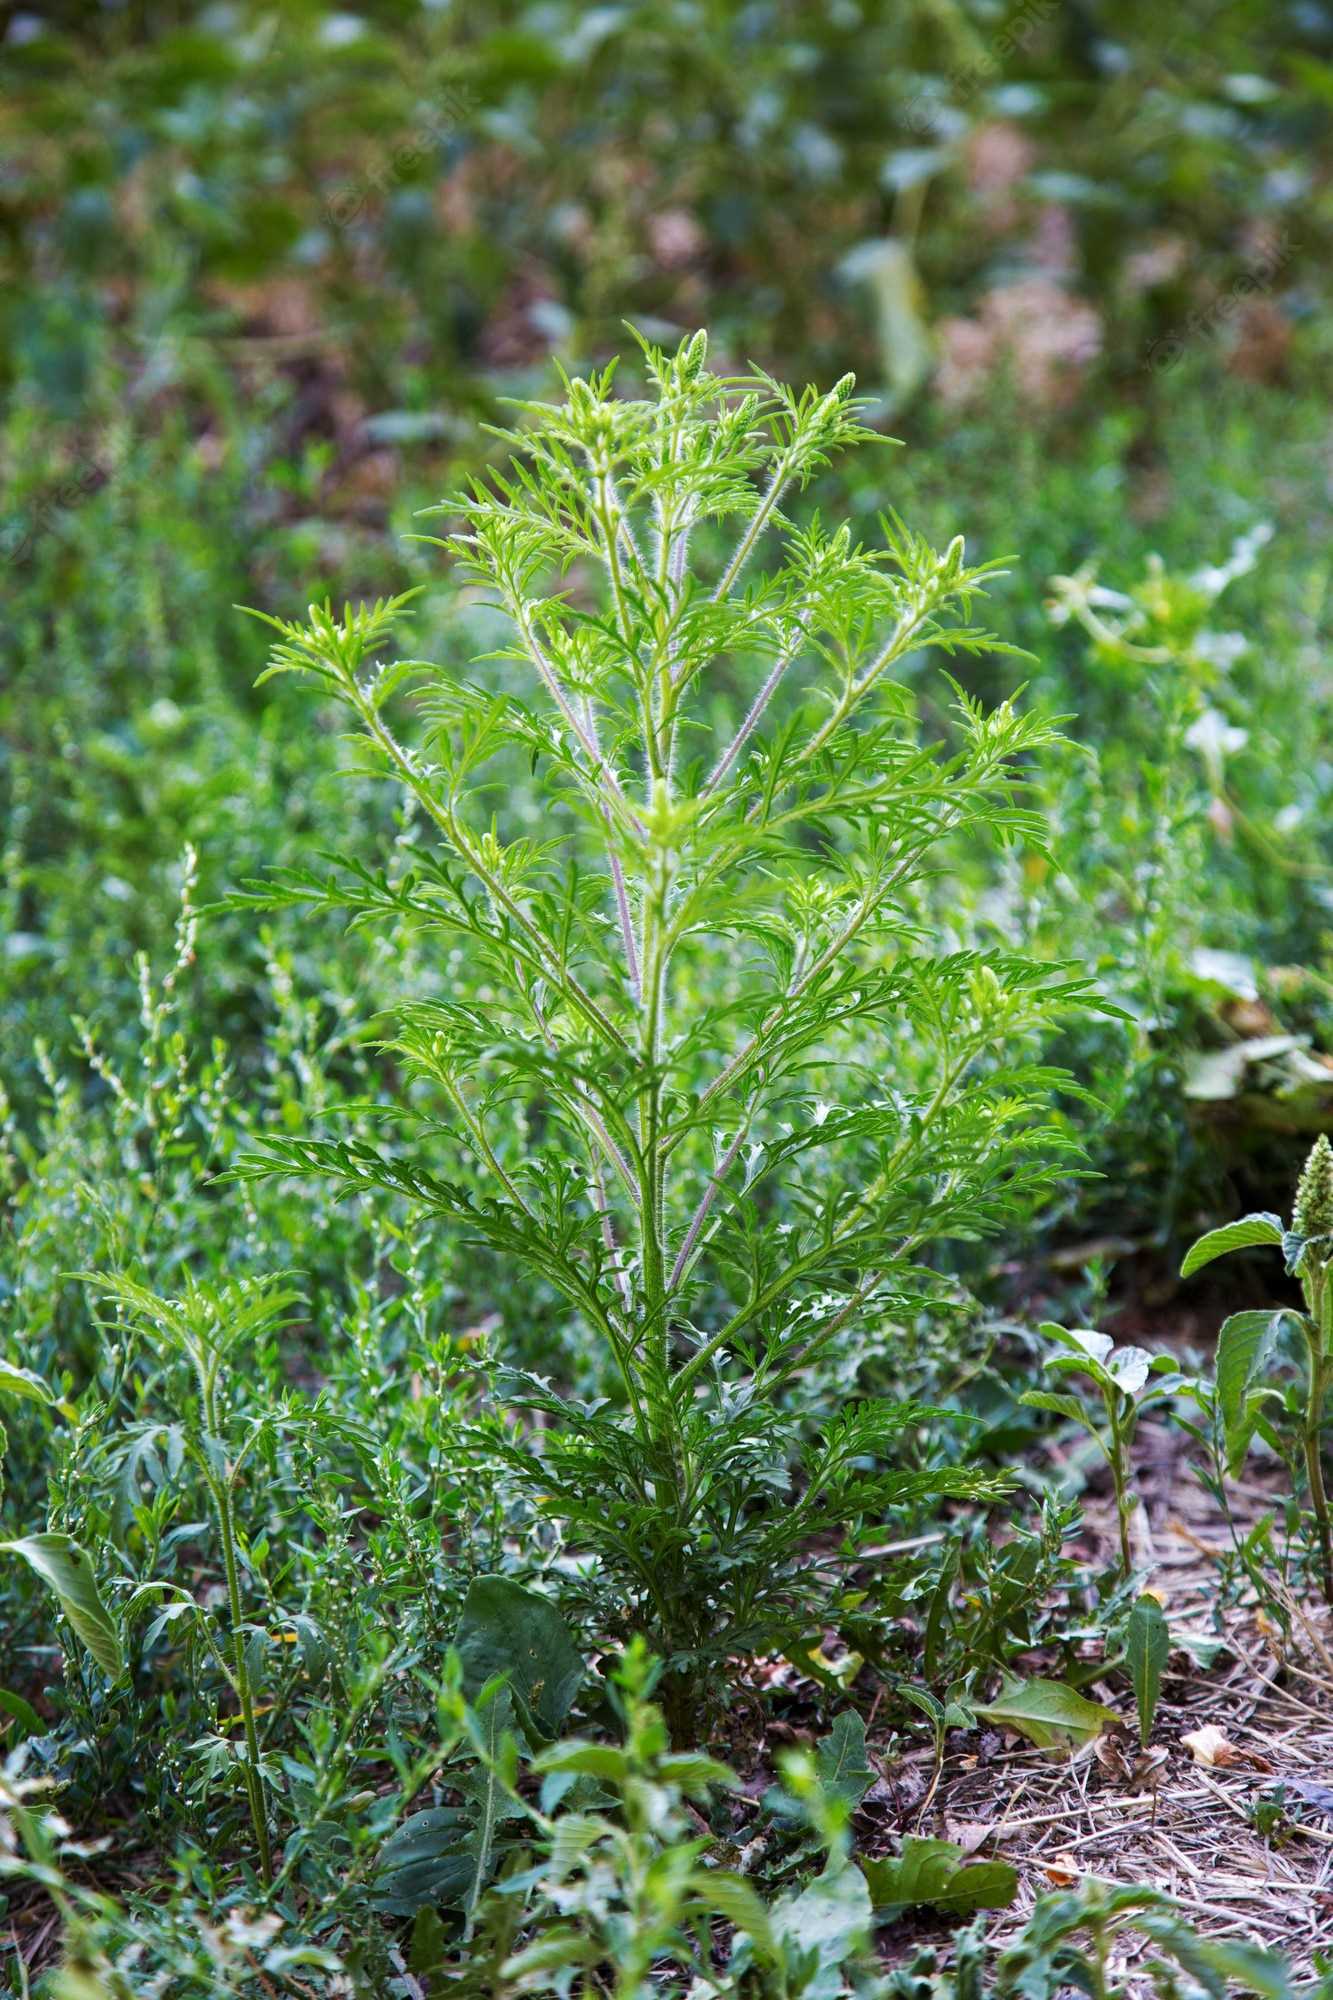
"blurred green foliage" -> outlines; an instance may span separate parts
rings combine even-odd
[[[1069,746],[1043,775],[1049,852],[953,849],[917,912],[947,942],[1079,960],[1129,1018],[1085,1023],[1049,1050],[1092,1094],[1058,1105],[1101,1179],[1070,1183],[998,1266],[961,1249],[954,1317],[896,1330],[895,1362],[804,1385],[808,1423],[852,1391],[925,1397],[981,1418],[975,1439],[940,1446],[979,1466],[1020,1461],[1034,1436],[1004,1351],[961,1286],[991,1301],[1058,1289],[1097,1249],[1138,1302],[1189,1230],[1248,1206],[1279,1206],[1312,1131],[1333,1120],[1333,969],[1326,372],[1333,13],[1316,0],[1160,7],[1095,0],[577,4],[33,4],[6,13],[0,50],[0,1343],[59,1388],[73,1417],[24,1404],[9,1422],[4,1535],[41,1519],[87,1540],[118,1615],[145,1582],[207,1594],[220,1582],[198,1532],[207,1497],[182,1448],[189,1375],[67,1274],[122,1266],[146,1283],[299,1271],[303,1317],[237,1368],[230,1417],[259,1440],[237,1511],[256,1660],[299,1845],[290,1905],[331,1911],[313,1953],[371,1935],[361,1886],[437,1735],[438,1669],[473,1574],[497,1569],[566,1589],[573,1561],[558,1532],[479,1476],[454,1437],[483,1403],[492,1346],[585,1395],[602,1385],[560,1300],[440,1233],[414,1237],[394,1202],[218,1178],[265,1130],[301,1136],[336,1114],[366,1133],[398,1081],[362,1021],[467,970],[325,919],[210,909],[235,882],[341,844],[387,855],[404,825],[332,726],[282,686],[254,695],[264,642],[235,604],[296,616],[307,602],[419,587],[413,647],[449,664],[496,644],[494,615],[411,536],[418,512],[490,458],[499,402],[624,347],[626,318],[655,334],[707,322],[716,352],[829,384],[850,366],[906,445],[818,484],[808,503],[865,531],[891,506],[941,546],[962,531],[976,560],[1013,555],[990,619],[1035,657],[968,661],[966,686],[1066,715]],[[128,1621],[133,1687],[107,1688],[50,1644],[49,1603],[15,1565],[0,1580],[0,1687],[27,1690],[45,1729],[27,1748],[80,1832],[116,1829],[176,1857],[178,1914],[137,1913],[217,1990],[253,1991],[240,1930],[208,1970],[198,1915],[247,1903],[230,1861],[244,1817],[222,1688],[197,1631],[145,1604]],[[1044,1583],[1066,1577],[1066,1519],[996,1551],[970,1523],[961,1560],[976,1629],[939,1643],[956,1666],[1058,1638]],[[844,1613],[857,1656],[904,1672],[917,1650],[912,1620],[951,1573],[901,1563]],[[920,656],[906,670],[928,723],[944,728],[939,663]],[[511,827],[532,827],[536,798],[520,767],[499,804]],[[398,1977],[375,1930],[365,1991]]]

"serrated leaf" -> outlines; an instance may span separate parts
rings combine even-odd
[[[1066,1742],[1081,1743],[1092,1740],[1108,1725],[1118,1722],[1115,1713],[1101,1704],[1090,1701],[1065,1684],[1044,1679],[1010,1680],[990,1704],[973,1704],[976,1714],[1028,1737],[1038,1747],[1049,1748]]]
[[[1245,1457],[1256,1424],[1257,1404],[1250,1391],[1276,1344],[1285,1310],[1247,1310],[1228,1316],[1219,1331],[1215,1367],[1218,1407],[1223,1420],[1228,1471],[1236,1474]]]
[[[471,1700],[497,1675],[504,1676],[525,1732],[547,1741],[555,1737],[568,1712],[584,1674],[584,1664],[557,1609],[547,1599],[500,1575],[475,1578],[465,1599],[455,1642],[463,1665],[463,1687]]]
[[[966,1916],[980,1910],[1006,1907],[1017,1893],[1017,1871],[1010,1863],[994,1860],[964,1865],[962,1847],[944,1840],[906,1837],[900,1855],[864,1862],[864,1870],[878,1920],[887,1920],[908,1908],[927,1905],[951,1916]]]
[[[91,1561],[81,1546],[65,1533],[44,1533],[0,1544],[0,1550],[18,1556],[47,1584],[56,1597],[67,1620],[96,1662],[115,1681],[123,1671],[123,1654],[117,1626],[100,1598]]]
[[[1136,1700],[1141,1746],[1148,1744],[1159,1699],[1162,1679],[1170,1650],[1170,1632],[1160,1604],[1150,1593],[1144,1593],[1137,1600],[1130,1613],[1126,1635],[1126,1659]]]
[[[858,1805],[874,1781],[874,1774],[866,1761],[865,1723],[857,1712],[849,1709],[841,1712],[835,1719],[830,1734],[818,1743],[816,1755],[816,1767],[821,1786],[853,1808]]]
[[[1284,1234],[1280,1218],[1268,1212],[1257,1212],[1207,1233],[1196,1241],[1186,1255],[1180,1270],[1181,1278],[1188,1278],[1216,1258],[1241,1249],[1263,1245],[1282,1247]]]

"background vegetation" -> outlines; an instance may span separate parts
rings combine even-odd
[[[89,1550],[126,1665],[109,1674],[70,1637],[30,1563],[0,1572],[13,1992],[200,1992],[645,1991],[654,1952],[728,1992],[868,1991],[911,1954],[892,1882],[846,1897],[856,1791],[827,1747],[859,1714],[940,1747],[1008,1668],[1076,1679],[1077,1632],[1121,1633],[1131,1602],[1076,1533],[1077,1472],[1058,1493],[1036,1468],[1057,1412],[1031,1408],[1043,1319],[1106,1321],[1195,1380],[1232,1295],[1214,1274],[1179,1294],[1173,1273],[1195,1234],[1246,1210],[1287,1212],[1312,1137],[1333,1119],[1326,383],[1333,20],[1321,5],[867,4],[386,5],[348,12],[303,4],[22,7],[0,41],[0,577],[0,896],[0,1357],[47,1385],[6,1403],[5,1537],[65,1532]],[[917,1421],[886,1456],[918,1497],[846,1517],[864,1547],[946,1538],[857,1571],[734,1659],[735,1700],[667,1754],[654,1705],[672,1697],[597,1596],[569,1522],[502,1473],[517,1421],[494,1370],[527,1368],[586,1405],[608,1393],[604,1360],[558,1286],[387,1188],[225,1175],[254,1152],[340,1130],[368,1143],[405,1089],[385,1010],[441,999],[493,1007],[481,963],[397,920],[352,928],[328,908],[254,907],[235,888],[339,849],[374,867],[407,854],[411,820],[330,714],[283,679],[256,691],[267,647],[238,604],[277,615],[415,588],[410,650],[455,671],[506,642],[490,595],[420,535],[419,510],[505,463],[506,404],[635,350],[625,322],[666,347],[706,324],[713,367],[828,387],[852,369],[878,442],[817,468],[798,509],[874,542],[890,508],[940,550],[961,532],[973,563],[1005,559],[984,614],[1006,645],[898,663],[927,743],[952,741],[947,664],[967,696],[1065,722],[1024,771],[1046,840],[955,837],[907,913],[941,953],[1004,953],[1087,980],[1098,1005],[1024,1027],[1026,1056],[1047,1068],[1052,1171],[993,1232],[930,1245],[931,1307],[896,1308],[783,1396],[789,1467],[834,1415],[867,1396],[972,1417]],[[725,1798],[694,1739],[776,1774],[774,1721],[823,1746],[790,1757],[755,1869],[694,1850]],[[494,1651],[496,1576],[559,1613],[533,1643],[591,1668],[543,1718]],[[1275,1409],[1248,1433],[1295,1484],[1274,1506],[1281,1588],[1318,1591],[1316,1538],[1300,1535],[1302,1472]],[[1070,1943],[1155,1914],[1075,1903],[996,1980],[1059,1983]],[[513,753],[497,803],[505,838],[549,833],[541,776]],[[1023,1497],[1004,1538],[955,1499],[1017,1466]],[[908,1038],[839,1057],[910,1091],[921,1057]],[[1294,1413],[1303,1346],[1278,1327],[1272,1366]],[[731,665],[711,694],[713,723],[743,714],[749,686]],[[806,1655],[813,1675],[768,1694],[754,1661]],[[1299,1308],[1300,1287],[1256,1262],[1254,1295]],[[829,1949],[801,1963],[816,1869]],[[246,1707],[261,1709],[264,1779],[239,1749]],[[272,1823],[274,1889],[263,1893],[254,1822]],[[1252,1605],[1256,1567],[1239,1564],[1227,1586]]]

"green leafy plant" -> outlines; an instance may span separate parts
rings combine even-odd
[[[101,1599],[91,1559],[83,1547],[65,1532],[46,1532],[0,1542],[0,1552],[21,1560],[46,1584],[74,1632],[99,1666],[115,1681],[124,1671],[123,1653],[117,1623]],[[51,1406],[58,1400],[46,1381],[35,1372],[0,1359],[0,1398],[19,1399]],[[4,1491],[4,1461],[8,1434],[0,1423],[0,1496]]]
[[[1088,1328],[1068,1329],[1054,1322],[1043,1322],[1040,1331],[1060,1349],[1045,1359],[1044,1366],[1059,1374],[1089,1376],[1100,1397],[1103,1421],[1101,1425],[1076,1396],[1036,1390],[1025,1391],[1020,1402],[1064,1417],[1089,1433],[1110,1469],[1116,1502],[1121,1580],[1129,1580],[1133,1567],[1130,1533],[1133,1505],[1131,1452],[1138,1421],[1145,1409],[1174,1395],[1182,1383],[1170,1356],[1154,1356],[1138,1346],[1117,1347],[1110,1337]]]
[[[734,1773],[716,1759],[697,1751],[672,1752],[655,1693],[661,1670],[641,1642],[633,1642],[611,1672],[606,1691],[621,1724],[621,1740],[568,1737],[539,1750],[530,1767],[541,1783],[536,1800],[519,1783],[514,1736],[495,1732],[486,1719],[505,1695],[498,1677],[478,1692],[475,1707],[458,1684],[446,1702],[454,1718],[453,1735],[473,1764],[472,1793],[495,1797],[494,1814],[518,1826],[498,1879],[469,1915],[469,1934],[477,1939],[465,1969],[486,1981],[476,1990],[542,1994],[570,1991],[572,1975],[620,2000],[650,2000],[668,1969],[721,1999],[756,1989],[779,2000],[844,1992],[840,1968],[866,1951],[873,1908],[865,1879],[847,1857],[848,1779],[834,1774],[827,1788],[815,1760],[794,1752],[784,1776],[793,1788],[792,1805],[808,1815],[829,1850],[826,1868],[810,1885],[769,1902],[743,1874],[711,1863],[712,1841],[703,1814],[718,1793],[739,1789]],[[432,1829],[422,1824],[416,1843],[397,1835],[386,1851],[387,1879],[411,1899],[391,1906],[418,1910],[412,1969],[428,1984],[437,1974],[452,1986],[464,1970],[429,1907],[444,1878],[420,1852]],[[717,1924],[731,1932],[729,1954],[718,1963]],[[837,1745],[855,1744],[856,1731],[842,1731]]]
[[[897,1857],[866,1861],[863,1866],[879,1920],[889,1920],[907,1908],[929,1906],[949,1916],[973,1915],[978,1910],[1008,1907],[1017,1892],[1018,1875],[1014,1865],[1000,1860],[965,1862],[961,1846],[946,1840],[907,1837]]]
[[[970,1703],[975,1715],[1020,1733],[1042,1748],[1084,1744],[1096,1738],[1106,1726],[1116,1724],[1118,1717],[1104,1705],[1090,1700],[1064,1683],[1038,1678],[1007,1677],[1004,1687],[987,1703]]]
[[[894,1439],[925,1413],[881,1403],[848,1406],[812,1438],[793,1406],[797,1387],[930,1286],[927,1245],[993,1229],[1069,1171],[1069,1140],[1044,1111],[1061,1079],[1034,1058],[1036,1036],[1086,997],[1082,982],[1011,954],[934,947],[913,917],[918,887],[963,835],[1039,842],[1042,829],[1023,803],[1024,769],[1052,729],[1008,702],[988,711],[959,693],[945,741],[928,740],[893,669],[921,649],[993,653],[999,643],[965,617],[994,566],[969,567],[959,538],[941,554],[895,520],[880,551],[790,510],[802,487],[839,447],[867,438],[849,377],[828,393],[709,374],[702,333],[670,355],[645,347],[646,397],[616,396],[610,372],[570,381],[561,407],[527,406],[512,469],[453,504],[461,568],[511,631],[490,686],[409,659],[376,665],[404,600],[280,621],[269,674],[298,674],[353,713],[371,764],[402,791],[408,823],[388,869],[349,857],[247,888],[242,903],[348,909],[359,926],[420,926],[468,962],[469,986],[403,1004],[390,1050],[413,1084],[411,1143],[275,1136],[244,1172],[334,1176],[345,1188],[394,1190],[554,1287],[602,1349],[613,1397],[583,1407],[516,1373],[506,1393],[549,1420],[540,1452],[511,1436],[508,1471],[602,1565],[601,1615],[623,1632],[641,1625],[678,1670],[808,1623],[812,1577],[797,1560],[813,1538],[934,1493],[986,1490],[966,1469],[905,1474],[892,1466]],[[503,791],[522,759],[539,777],[547,801],[541,833],[505,824]],[[388,719],[393,697],[414,686],[425,735],[414,745]]]
[[[1322,1133],[1314,1143],[1298,1182],[1290,1228],[1272,1213],[1255,1213],[1207,1233],[1194,1244],[1182,1262],[1181,1277],[1189,1277],[1217,1258],[1239,1250],[1266,1246],[1281,1249],[1288,1273],[1298,1278],[1304,1298],[1304,1312],[1283,1308],[1243,1311],[1228,1316],[1219,1332],[1215,1369],[1217,1404],[1225,1435],[1227,1463],[1233,1474],[1243,1461],[1256,1430],[1281,1449],[1266,1416],[1266,1405],[1286,1403],[1281,1390],[1268,1374],[1286,1327],[1298,1331],[1305,1358],[1304,1397],[1294,1416],[1314,1518],[1324,1595],[1333,1605],[1333,1529],[1321,1457],[1324,1413],[1333,1370],[1333,1148]]]
[[[440,1756],[441,1780],[455,1795],[454,1802],[412,1813],[381,1849],[376,1872],[375,1902],[384,1911],[410,1915],[444,1906],[461,1907],[469,1935],[474,1925],[482,1892],[515,1843],[507,1826],[517,1819],[526,1835],[529,1823],[514,1802],[521,1749],[545,1747],[563,1725],[586,1669],[559,1614],[548,1600],[501,1575],[475,1578],[465,1601],[450,1660],[452,1680],[445,1690],[448,1735]],[[444,1760],[456,1750],[459,1754],[451,1767]]]
[[[191,1364],[195,1374],[199,1400],[197,1421],[184,1434],[212,1504],[226,1586],[230,1658],[210,1641],[210,1651],[236,1701],[244,1730],[244,1749],[236,1753],[245,1790],[261,1879],[267,1884],[274,1874],[248,1631],[241,1589],[241,1557],[234,1498],[241,1475],[267,1424],[262,1416],[240,1443],[227,1435],[225,1385],[233,1350],[282,1324],[299,1295],[280,1279],[234,1281],[214,1287],[190,1280],[176,1298],[160,1297],[127,1276],[80,1273]],[[188,1594],[167,1590],[187,1615],[203,1619],[207,1616]],[[163,1594],[164,1587],[150,1582],[137,1595],[151,1597]]]
[[[922,1809],[923,1815],[933,1801],[943,1773],[948,1733],[951,1729],[972,1728],[975,1719],[963,1696],[963,1683],[949,1689],[946,1699],[941,1700],[927,1688],[910,1684],[899,1686],[898,1694],[925,1715],[931,1727],[933,1743],[934,1761]]]
[[[1115,1978],[1116,1946],[1124,1940],[1139,1937],[1153,1946],[1157,1954],[1145,1968],[1161,2000],[1175,2000],[1180,1991],[1179,1973],[1186,1973],[1211,2000],[1224,2000],[1232,1992],[1271,1995],[1273,2000],[1294,2000],[1297,1992],[1287,1967],[1278,1955],[1243,1941],[1202,1939],[1187,1923],[1170,1897],[1149,1887],[1115,1885],[1092,1878],[1076,1889],[1040,1898],[1018,1939],[1000,1953],[996,1965],[996,1993],[1001,1996],[1048,1996],[1072,1987],[1094,2000],[1127,2000],[1132,1988]],[[1320,1980],[1311,1997],[1324,1989]]]
[[[1125,1631],[1125,1662],[1130,1675],[1135,1697],[1141,1745],[1147,1747],[1160,1696],[1162,1680],[1170,1650],[1170,1632],[1159,1599],[1145,1592],[1136,1601],[1130,1612]]]

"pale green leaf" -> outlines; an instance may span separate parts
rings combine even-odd
[[[1085,1698],[1065,1684],[1044,1679],[1010,1680],[990,1704],[974,1704],[976,1714],[1006,1728],[1027,1736],[1037,1747],[1050,1747],[1065,1743],[1081,1743],[1092,1740],[1108,1725],[1119,1721],[1113,1710]]]
[[[1181,1267],[1180,1277],[1187,1278],[1215,1259],[1237,1250],[1264,1245],[1281,1247],[1284,1233],[1280,1219],[1270,1212],[1255,1213],[1209,1232],[1197,1240],[1186,1255]]]
[[[90,1559],[82,1547],[66,1534],[52,1532],[0,1543],[0,1550],[17,1556],[45,1581],[56,1597],[67,1620],[96,1662],[115,1681],[123,1671],[123,1654],[117,1626],[101,1600]]]
[[[40,1375],[0,1358],[0,1394],[39,1402],[50,1405],[55,1402],[54,1393]]]

